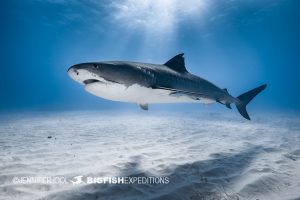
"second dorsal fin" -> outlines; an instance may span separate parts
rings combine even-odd
[[[185,65],[184,57],[183,56],[184,54],[182,53],[180,54],[179,54],[175,56],[165,63],[164,65],[178,72],[183,73],[187,72]]]

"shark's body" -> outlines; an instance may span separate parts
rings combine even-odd
[[[168,103],[191,102],[201,102],[206,104],[218,102],[225,105],[230,108],[230,104],[234,103],[237,107],[242,116],[249,120],[250,118],[246,110],[246,106],[250,100],[267,86],[263,85],[235,98],[228,93],[227,89],[222,89],[204,79],[190,73],[186,70],[184,61],[183,54],[179,54],[171,59],[163,65],[122,61],[118,61],[87,63],[78,64],[71,67],[68,71],[71,78],[84,85],[87,91],[97,96],[114,101],[131,102],[138,103],[143,110],[148,110],[148,103]]]

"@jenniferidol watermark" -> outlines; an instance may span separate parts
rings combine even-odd
[[[86,184],[168,184],[170,181],[169,177],[147,176],[113,176],[111,177],[107,176],[103,177],[97,176],[86,176],[78,175],[80,176],[76,176],[69,178],[67,178],[63,176],[32,176],[13,177],[12,182],[15,184],[71,184],[75,185]]]
[[[12,178],[12,182],[15,184],[68,184],[66,177],[62,176],[22,176],[18,177],[14,177]]]

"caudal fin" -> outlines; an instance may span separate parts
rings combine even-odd
[[[239,100],[236,104],[236,106],[240,114],[245,118],[249,120],[250,120],[250,118],[247,112],[246,107],[249,102],[258,94],[267,87],[267,84],[264,84],[245,93],[237,97],[238,101]]]

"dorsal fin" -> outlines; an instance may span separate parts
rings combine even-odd
[[[225,91],[227,94],[228,92],[227,88],[224,88],[223,91]]]
[[[182,53],[180,54],[179,54],[175,56],[165,63],[164,65],[174,70],[182,73],[187,72],[185,65],[184,59],[183,55],[185,54]]]

